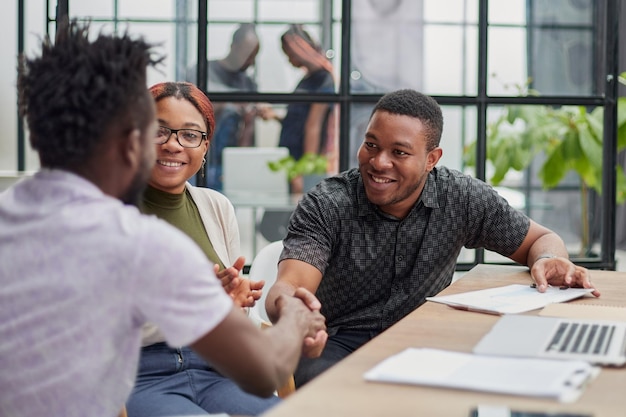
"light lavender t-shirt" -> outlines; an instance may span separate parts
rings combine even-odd
[[[142,216],[137,209],[105,195],[92,183],[78,176],[58,170],[42,170],[32,178],[21,182],[0,195],[0,416],[34,416],[114,416],[118,414],[134,383],[139,352],[141,325],[148,320],[156,324],[172,346],[189,345],[211,330],[223,320],[232,307],[232,301],[223,290],[204,254],[186,235],[155,217]]]

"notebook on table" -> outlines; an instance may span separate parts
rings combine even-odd
[[[556,399],[563,402],[574,402],[583,391],[587,383],[597,375],[598,368],[584,361],[564,361],[533,358],[516,358],[480,355],[427,348],[408,348],[383,360],[365,373],[364,377],[367,381],[403,384],[423,385],[447,388],[463,389],[513,395],[533,396]]]
[[[505,315],[500,317],[494,326],[479,342],[474,348],[474,353],[479,354],[520,357],[578,360],[586,361],[593,364],[605,366],[624,366],[626,362],[626,322],[604,320],[550,317],[521,315]]]

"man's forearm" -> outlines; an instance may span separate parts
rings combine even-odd
[[[281,295],[286,295],[291,296],[295,293],[295,289],[292,285],[279,281],[277,281],[269,290],[267,296],[265,300],[265,307],[267,315],[272,323],[276,323],[279,317],[277,308],[275,304],[277,298]]]
[[[569,258],[569,255],[562,239],[555,233],[551,232],[539,237],[530,248],[527,259],[527,266],[532,267],[537,260],[550,257],[558,257]]]

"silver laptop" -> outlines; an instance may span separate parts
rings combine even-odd
[[[583,319],[562,318],[510,314],[500,317],[496,323],[474,348],[473,353],[504,356],[583,360],[597,365],[614,366],[622,366],[626,364],[626,322]]]
[[[252,201],[265,198],[289,198],[289,185],[285,171],[272,172],[268,166],[268,161],[276,161],[289,155],[288,149],[284,147],[225,147],[222,155],[223,169],[223,193],[233,200],[237,200],[241,198]]]

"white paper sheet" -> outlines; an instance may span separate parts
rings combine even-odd
[[[513,284],[510,285],[444,296],[427,297],[426,300],[445,304],[458,309],[495,314],[516,314],[542,308],[549,304],[563,302],[578,298],[592,292],[594,289],[574,288],[561,289],[557,287],[548,287],[545,293],[541,293],[529,285]]]
[[[369,381],[435,386],[525,396],[532,396],[553,398],[563,402],[575,401],[583,390],[586,382],[596,376],[599,370],[586,362],[517,358],[509,358],[486,356],[424,348],[409,348],[388,358],[364,374],[364,378]]]

